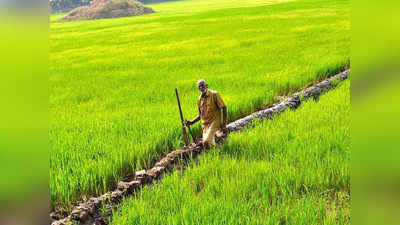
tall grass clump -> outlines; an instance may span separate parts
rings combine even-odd
[[[279,95],[292,93],[349,66],[350,35],[349,30],[349,0],[307,0],[289,1],[267,0],[182,0],[149,5],[157,12],[143,16],[89,21],[57,22],[61,15],[52,15],[50,38],[50,106],[51,122],[49,135],[50,139],[50,188],[51,206],[68,206],[74,201],[98,194],[111,187],[125,174],[139,168],[149,166],[154,159],[179,146],[181,138],[180,121],[173,89],[179,89],[184,115],[191,119],[197,114],[196,101],[199,94],[196,88],[196,81],[201,78],[207,80],[211,88],[219,92],[227,105],[229,122],[264,105],[272,104]]]
[[[176,172],[166,177],[150,189],[146,188],[140,192],[138,198],[129,198],[125,200],[122,207],[113,216],[113,225],[138,224],[332,224],[350,224],[350,135],[349,131],[350,117],[350,84],[348,80],[337,89],[323,95],[317,104],[311,100],[304,104],[296,111],[288,111],[272,120],[262,122],[255,128],[232,134],[226,145],[201,156],[198,162],[191,162],[186,172]]]

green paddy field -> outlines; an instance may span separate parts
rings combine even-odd
[[[312,100],[308,101],[295,111],[287,111],[273,120],[268,120],[258,124],[256,128],[237,133],[232,133],[228,142],[221,148],[215,149],[199,157],[198,162],[193,161],[183,173],[178,171],[166,177],[151,189],[146,188],[140,192],[138,198],[127,198],[122,207],[114,213],[112,225],[155,224],[304,224],[350,224],[350,81],[345,81],[338,88],[323,95],[317,103]]]
[[[113,185],[125,174],[144,167],[181,144],[180,121],[173,88],[179,89],[184,115],[191,119],[197,114],[196,101],[199,94],[196,88],[196,81],[201,78],[206,79],[211,87],[219,92],[227,104],[229,122],[277,100],[277,96],[291,93],[350,66],[350,2],[346,0],[298,0],[290,1],[268,0],[178,0],[148,5],[157,12],[143,16],[89,21],[57,22],[63,15],[50,15],[50,108],[51,120],[50,133],[50,194],[52,207],[69,205],[75,201],[99,194]],[[238,216],[240,208],[254,215],[265,215],[259,222],[277,221],[279,214],[299,209],[292,219],[303,218],[307,209],[314,210],[315,203],[322,210],[325,206],[319,193],[329,190],[327,195],[341,203],[341,193],[347,194],[348,183],[346,134],[341,133],[348,125],[337,119],[331,121],[332,126],[312,130],[321,138],[308,140],[310,133],[301,143],[293,142],[300,134],[292,129],[305,129],[308,123],[302,122],[301,128],[286,122],[298,112],[284,114],[278,121],[268,122],[245,135],[235,133],[223,149],[202,157],[200,165],[188,170],[182,179],[175,173],[154,190],[156,198],[165,199],[180,190],[180,195],[158,205],[171,215],[159,220],[154,217],[163,211],[152,210],[149,190],[143,192],[144,205],[138,206],[134,201],[127,203],[115,220],[115,224],[134,223],[161,223],[167,220],[179,224],[185,224],[180,218],[198,218],[193,213],[200,215],[216,214],[217,221],[225,221],[229,209],[235,209],[230,215],[234,223],[251,219]],[[196,185],[195,177],[207,175],[211,179],[201,195],[174,188]],[[274,217],[268,218],[270,208],[264,205],[262,209],[250,208],[270,203],[260,201],[267,198],[276,201],[277,192],[282,196]],[[325,113],[321,103],[302,106],[302,110],[317,111],[319,116]],[[347,89],[342,87],[324,101],[336,100],[347,93]],[[346,221],[348,211],[344,207],[333,214]],[[194,213],[191,207],[195,202],[209,201]],[[128,216],[121,215],[135,207],[141,210]],[[267,129],[284,129],[274,137]],[[213,201],[219,197],[225,198],[226,208],[218,208],[223,200]],[[332,148],[319,149],[320,142],[329,143]],[[296,165],[301,165],[303,175],[297,178]],[[181,203],[186,197],[195,199],[193,203]],[[317,221],[325,211],[312,214]],[[200,217],[200,223],[207,224],[206,217]],[[243,179],[249,181],[241,191]],[[224,177],[212,174],[214,169]],[[262,145],[275,146],[272,150]],[[171,209],[175,204],[179,204],[179,208]],[[247,200],[240,197],[253,196]],[[224,192],[233,192],[230,197]],[[152,215],[139,214],[145,211]],[[303,185],[304,192],[298,192]],[[273,180],[279,175],[281,180]],[[240,174],[246,168],[247,173]]]

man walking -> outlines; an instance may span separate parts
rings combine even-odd
[[[185,125],[189,126],[201,120],[202,124],[202,128],[203,136],[202,141],[205,148],[211,147],[211,145],[215,145],[214,134],[221,128],[224,132],[226,128],[227,113],[225,104],[218,92],[208,89],[208,86],[205,80],[200,80],[196,83],[198,88],[201,93],[198,100],[198,111],[199,113],[197,117],[190,121],[185,121]],[[221,115],[221,109],[222,111],[222,118]]]

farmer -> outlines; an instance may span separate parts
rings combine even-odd
[[[226,127],[226,123],[227,113],[225,104],[218,92],[208,89],[208,85],[204,79],[197,81],[197,86],[201,94],[197,102],[198,106],[198,111],[199,113],[197,117],[190,121],[186,120],[185,123],[186,126],[190,126],[200,120],[201,120],[202,124],[202,130],[203,134],[202,141],[204,147],[207,148],[211,147],[211,145],[215,145],[215,141],[214,136],[217,131],[221,128],[225,133]],[[221,115],[221,109],[222,111],[222,118]]]

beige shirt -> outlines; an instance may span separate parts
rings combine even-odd
[[[225,104],[218,92],[208,89],[204,98],[201,94],[198,100],[198,108],[200,117],[203,127],[208,126],[215,121],[216,122],[218,123],[219,128],[222,124],[221,107],[222,109],[225,105]]]

